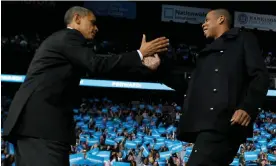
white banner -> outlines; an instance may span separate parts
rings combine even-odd
[[[187,22],[193,24],[199,24],[204,23],[205,17],[210,9],[202,8],[187,7],[183,6],[167,5],[162,5],[162,12],[161,21],[169,22],[170,21],[181,23],[183,23]]]
[[[254,29],[255,28],[262,30],[271,30],[276,31],[276,16],[270,15],[259,14],[244,12],[235,12],[235,17],[234,26],[237,27],[242,27]]]

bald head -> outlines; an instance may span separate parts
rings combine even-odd
[[[225,19],[224,20],[223,24],[224,23],[230,28],[232,24],[232,18],[228,10],[224,9],[214,9],[216,10],[212,10],[215,14],[215,16],[216,14],[218,18],[221,17],[223,18],[221,19]]]
[[[70,24],[73,20],[75,14],[76,14],[82,17],[87,16],[91,14],[93,15],[93,12],[90,10],[83,7],[77,6],[76,6],[69,8],[66,12],[64,17],[64,21],[66,25]]]

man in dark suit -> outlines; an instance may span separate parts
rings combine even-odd
[[[75,139],[72,105],[81,77],[88,71],[93,76],[123,69],[127,72],[130,69],[143,66],[142,61],[143,58],[166,50],[168,45],[168,40],[164,37],[158,38],[147,43],[144,36],[139,50],[128,53],[108,57],[96,55],[91,48],[87,47],[86,41],[94,38],[98,30],[96,23],[96,18],[90,10],[80,7],[72,7],[65,14],[65,21],[67,28],[53,34],[43,42],[37,51],[31,63],[27,73],[25,81],[17,92],[10,107],[7,119],[4,125],[4,130],[3,137],[15,145],[16,166],[58,166],[69,165],[69,156],[70,144],[75,144],[76,138]]]
[[[231,163],[238,150],[241,143],[245,142],[246,137],[252,137],[253,131],[253,123],[258,115],[258,111],[265,99],[267,93],[269,82],[268,72],[265,66],[257,40],[251,33],[242,31],[237,28],[230,29],[231,19],[229,12],[223,9],[211,10],[207,15],[206,20],[202,27],[206,37],[215,39],[213,42],[200,52],[197,58],[196,67],[190,79],[187,94],[184,101],[184,112],[180,119],[178,130],[178,139],[189,142],[195,143],[191,155],[187,164],[189,166],[225,166]],[[177,78],[172,78],[168,74],[163,78],[163,82],[178,91],[184,91],[183,87],[185,83],[180,84],[174,81]],[[149,57],[144,59],[145,64],[156,64],[160,63],[158,57]],[[161,63],[160,70],[164,77],[166,71],[171,71],[167,68],[163,68]]]

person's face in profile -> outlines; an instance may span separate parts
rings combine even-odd
[[[96,25],[96,18],[94,14],[91,13],[86,16],[82,16],[84,17],[79,16],[75,19],[78,19],[76,20],[79,25],[79,30],[83,35],[85,38],[89,40],[94,39],[95,36],[98,31],[98,27]]]
[[[215,38],[216,34],[217,28],[219,25],[219,20],[217,16],[214,11],[210,11],[212,12],[209,12],[206,16],[204,24],[202,26],[204,34],[206,38]]]

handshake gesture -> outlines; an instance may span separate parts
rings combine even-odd
[[[158,55],[158,53],[166,51],[169,44],[169,39],[168,39],[165,37],[161,37],[153,40],[149,42],[146,42],[146,37],[144,34],[142,40],[141,44],[140,49],[139,49],[143,56],[143,64],[152,70],[156,70],[160,64],[160,59]]]

